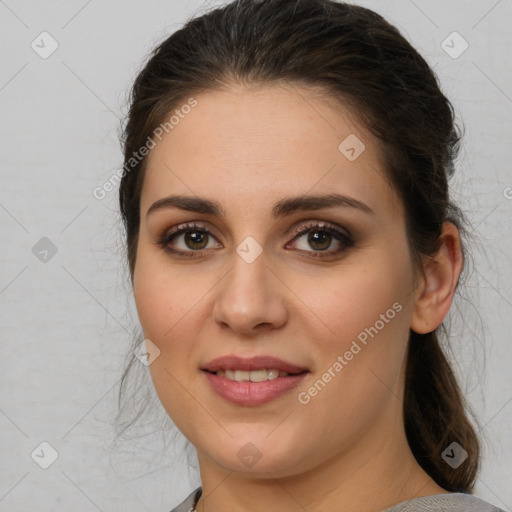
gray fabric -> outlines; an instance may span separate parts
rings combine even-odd
[[[456,493],[447,494],[433,495],[416,498],[402,502],[383,511],[384,512],[506,512],[470,494]],[[198,487],[179,505],[170,512],[192,512],[201,495],[202,488]]]
[[[402,502],[387,509],[382,512],[504,512],[504,511],[470,494],[456,493],[445,494],[433,495],[416,498]]]
[[[201,496],[202,490],[201,486],[196,489],[179,505],[175,508],[170,511],[173,512],[193,512],[195,505]]]

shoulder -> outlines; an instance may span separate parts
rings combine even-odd
[[[193,492],[189,494],[185,500],[176,507],[169,512],[193,512],[195,505],[199,499],[202,491],[202,486],[196,488]]]
[[[384,512],[506,512],[501,509],[490,504],[470,494],[458,493],[451,493],[449,494],[444,494],[425,496],[405,501],[383,511]],[[193,492],[188,495],[186,499],[170,512],[192,512],[202,492],[202,488],[198,487]]]
[[[415,498],[402,502],[382,512],[504,512],[503,510],[484,501],[472,495],[463,493],[451,493],[447,494],[442,494],[426,496]]]

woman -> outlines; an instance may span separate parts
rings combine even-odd
[[[170,418],[197,450],[202,485],[173,511],[321,511],[498,510],[471,494],[479,465],[479,445],[456,380],[437,337],[452,302],[464,264],[462,214],[449,198],[447,181],[452,173],[459,140],[452,109],[426,62],[392,26],[371,10],[326,0],[239,0],[191,21],[161,44],[135,80],[124,138],[125,167],[120,189],[120,207],[126,229],[127,254],[136,305],[144,336],[144,350],[156,392]]]

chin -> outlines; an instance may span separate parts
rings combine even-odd
[[[204,450],[208,457],[218,465],[226,470],[250,474],[256,478],[260,473],[262,478],[269,478],[269,473],[275,476],[284,477],[296,474],[298,469],[297,463],[307,455],[305,453],[302,457],[298,450],[302,444],[294,445],[290,444],[290,437],[275,435],[274,439],[270,438],[275,434],[265,434],[273,429],[265,428],[263,435],[261,426],[253,437],[246,428],[243,437],[230,437],[224,440],[224,443],[215,443],[215,448]]]

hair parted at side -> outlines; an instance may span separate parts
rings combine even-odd
[[[155,129],[194,94],[228,87],[234,83],[257,86],[285,83],[319,87],[333,103],[340,102],[347,106],[366,129],[381,141],[385,156],[384,167],[404,206],[409,243],[414,261],[419,263],[437,250],[443,222],[448,221],[464,232],[462,213],[449,198],[448,178],[452,175],[460,138],[452,106],[440,89],[437,78],[426,62],[394,26],[369,9],[330,0],[238,0],[190,20],[157,47],[136,79],[131,92],[130,107],[123,135],[125,169],[119,191],[120,209],[126,232],[127,258],[132,281],[135,267],[140,218],[140,196],[145,173],[146,157],[127,167],[134,153],[144,146]],[[403,416],[408,442],[417,461],[439,486],[453,492],[472,492],[479,465],[479,442],[467,414],[468,408],[452,369],[439,342],[437,330],[423,335],[411,332],[408,348]],[[468,452],[468,459],[455,470],[442,459],[442,452],[455,440]],[[133,356],[124,372],[119,393],[120,403],[128,375],[136,360]]]

